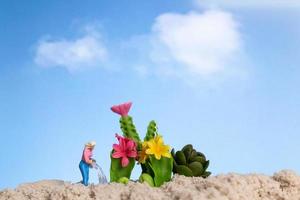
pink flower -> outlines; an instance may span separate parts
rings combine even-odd
[[[132,104],[131,102],[126,102],[128,103],[124,103],[119,105],[115,105],[111,107],[111,110],[116,113],[122,116],[122,117],[127,116]]]
[[[116,136],[119,142],[119,144],[113,144],[113,147],[114,151],[112,155],[113,158],[121,158],[121,163],[122,167],[126,167],[129,163],[129,158],[135,158],[137,157],[137,153],[136,144],[133,140],[120,136],[117,133]]]

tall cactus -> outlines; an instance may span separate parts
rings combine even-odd
[[[181,151],[177,151],[176,154],[174,149],[172,149],[172,155],[174,159],[173,168],[173,173],[176,173],[181,175],[190,176],[196,176],[205,178],[209,176],[212,172],[206,171],[209,165],[209,160],[206,160],[206,158],[204,154],[195,150],[191,144],[187,144],[189,145],[184,146]]]
[[[144,138],[144,145],[146,145],[146,142],[154,138],[157,133],[157,126],[155,121],[153,120],[151,121],[150,121],[148,126],[147,128],[147,132]],[[153,178],[154,174],[154,173],[149,164],[149,162],[143,162],[145,163],[141,163],[142,173],[145,173],[152,176]]]
[[[144,136],[144,141],[149,141],[149,140],[154,138],[154,137],[157,133],[157,126],[155,121],[153,120],[151,121],[150,121],[148,126],[147,128],[147,132],[145,138]]]
[[[127,102],[119,105],[115,105],[111,107],[111,110],[121,116],[120,121],[120,126],[123,133],[123,137],[116,135],[119,141],[119,144],[114,144],[113,149],[111,153],[111,159],[110,176],[111,182],[120,182],[125,183],[130,177],[135,164],[135,160],[137,156],[137,150],[140,149],[141,144],[140,143],[140,139],[132,120],[132,119],[128,114],[132,104],[131,102]]]
[[[128,113],[130,109],[132,104],[131,102],[127,102],[119,105],[115,105],[111,107],[111,110],[121,116],[120,121],[120,126],[123,133],[123,136],[134,140],[137,143],[141,142],[140,141],[140,139],[135,127],[135,126],[133,123],[132,117],[128,115]]]
[[[133,123],[132,117],[127,115],[128,116],[122,116],[120,119],[120,126],[124,136],[128,138],[133,139],[136,143],[140,142],[139,134],[137,133],[135,125]]]

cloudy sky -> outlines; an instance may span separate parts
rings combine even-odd
[[[166,142],[177,149],[191,142],[198,150],[204,152],[211,161],[210,170],[215,174],[231,172],[247,173],[254,172],[269,174],[285,168],[300,171],[300,162],[297,158],[300,151],[300,20],[300,0],[235,1],[223,0],[176,0],[102,1],[90,0],[83,2],[78,0],[68,1],[29,1],[1,0],[0,5],[0,126],[1,188],[14,187],[20,183],[45,179],[62,179],[76,182],[81,179],[78,168],[83,144],[90,139],[96,140],[98,144],[95,150],[95,158],[109,175],[109,152],[115,140],[114,133],[119,132],[118,117],[109,110],[111,105],[127,101],[133,101],[131,114],[141,135],[145,134],[147,123],[155,118]],[[140,172],[137,165],[132,178],[137,178]],[[97,178],[92,173],[92,182]]]

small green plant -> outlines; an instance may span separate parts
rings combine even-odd
[[[146,135],[142,141],[137,131],[132,118],[128,113],[133,103],[129,102],[118,105],[112,106],[111,110],[121,116],[120,119],[120,125],[123,135],[115,134],[119,144],[114,144],[111,153],[110,182],[117,182],[127,184],[130,178],[133,169],[137,161],[141,165],[142,171],[139,181],[143,183],[144,182],[153,187],[158,187],[171,180],[172,176],[172,172],[187,176],[198,176],[206,178],[211,174],[210,172],[205,170],[208,168],[209,162],[202,153],[198,152],[189,144],[182,148],[182,150],[175,153],[174,149],[170,152],[171,147],[165,143],[161,134],[159,134],[156,122],[153,120],[149,122]]]
[[[143,141],[141,140],[131,117],[128,113],[133,103],[129,102],[118,105],[112,106],[111,110],[121,116],[120,121],[120,127],[123,133],[123,136],[116,134],[119,144],[114,144],[111,154],[110,178],[111,182],[127,183],[130,178],[133,169],[135,165],[135,161],[138,160],[141,165],[142,171],[139,181],[148,183],[151,186],[159,187],[165,182],[167,182],[171,180],[173,164],[173,159],[170,152],[170,146],[165,144],[161,135],[158,134],[157,129],[156,122],[152,120],[148,126],[146,135]]]
[[[208,177],[211,173],[212,172],[206,171],[209,165],[209,160],[206,160],[206,158],[204,154],[195,150],[191,144],[188,144],[183,147],[181,151],[177,151],[176,154],[174,149],[172,149],[172,155],[174,159],[173,164],[173,173],[176,173],[182,175],[191,177],[192,176],[202,177],[204,178]]]

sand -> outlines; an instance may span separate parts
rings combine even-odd
[[[176,175],[171,182],[165,184],[159,188],[152,188],[144,184],[131,182],[127,185],[113,183],[104,185],[93,185],[86,187],[79,184],[74,184],[67,182],[56,180],[39,181],[39,182],[20,185],[20,186],[13,190],[4,190],[0,192],[0,199],[32,199],[30,200],[43,199],[48,200],[53,199],[57,200],[98,199],[128,200],[126,199],[138,200],[148,199],[159,200],[168,199],[181,200],[207,199],[214,200],[300,200],[300,176],[293,171],[283,170],[271,176],[256,174],[250,174],[244,175],[232,173],[223,175],[212,176],[206,179],[198,178],[195,177],[191,178]]]

